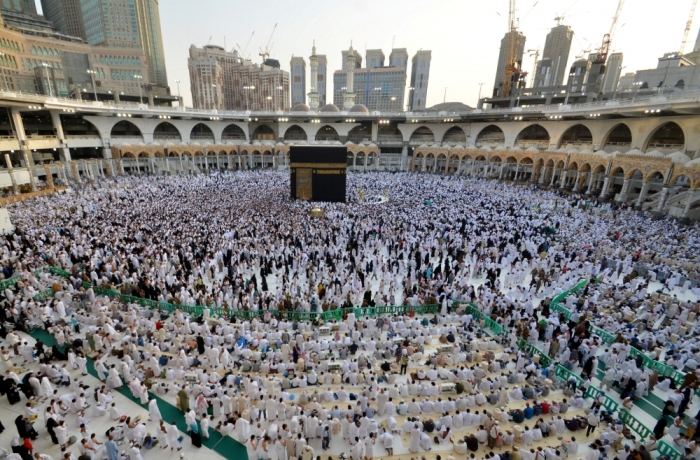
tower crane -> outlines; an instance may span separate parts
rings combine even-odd
[[[697,0],[693,0],[692,3],[690,13],[686,25],[684,32],[683,38],[678,54],[683,55],[686,44],[688,35],[691,28],[694,15],[697,3]]]
[[[518,58],[518,52],[516,14],[516,0],[509,0],[509,6],[508,25],[509,29],[506,46],[506,62],[500,96],[503,97],[509,97],[512,92],[513,83],[519,80],[521,72],[521,62]]]
[[[615,30],[624,2],[624,0],[618,0],[618,4],[614,15],[612,19],[612,23],[608,33],[604,35],[602,44],[600,48],[599,47],[598,57],[595,63],[599,64],[603,64],[606,62],[609,51],[611,46],[612,38],[614,34]]]
[[[255,32],[256,31],[253,31],[250,36],[248,41],[246,44],[245,48],[241,49],[240,45],[236,44],[236,45],[241,53],[241,57],[244,59],[248,59],[250,58],[249,54],[247,57],[245,54],[246,51],[250,43]]]
[[[267,59],[270,55],[270,51],[271,49],[270,44],[277,26],[277,23],[275,23],[272,32],[266,45],[264,51],[261,47],[259,50],[260,52],[259,54],[262,58],[262,63],[264,64]]]
[[[540,55],[540,51],[539,47],[535,50],[527,50],[528,55],[532,57],[534,56],[534,61],[532,75],[532,81],[530,87],[534,87],[535,81],[535,77],[538,61]]]

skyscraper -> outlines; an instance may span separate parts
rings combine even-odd
[[[53,23],[55,28],[64,34],[81,38],[85,38],[86,36],[81,7],[81,0],[41,0],[42,7],[44,16]]]
[[[161,28],[159,9],[159,0],[135,0],[141,47],[146,57],[149,70],[150,79],[152,83],[159,85],[167,86],[168,83]]]
[[[384,66],[385,56],[381,49],[373,49],[369,50],[366,50],[365,65],[367,69],[382,67]]]
[[[546,37],[542,58],[537,64],[535,77],[533,87],[557,86],[562,85],[566,72],[567,64],[574,32],[569,26],[563,25],[558,25],[553,27]]]
[[[303,57],[292,57],[290,63],[291,93],[291,103],[292,107],[297,104],[306,104],[306,63]],[[313,82],[310,82],[311,87],[313,87]]]
[[[190,76],[193,107],[200,109],[213,110],[213,109],[220,110],[224,108],[223,85],[223,80],[222,69],[215,57],[193,54],[188,60],[188,64]]]
[[[326,95],[327,91],[327,87],[328,63],[326,55],[317,55],[318,62],[317,79],[318,79],[317,90],[319,97],[319,103],[321,107],[327,104],[327,99]]]
[[[508,41],[511,35],[514,34],[515,53],[516,61],[522,63],[523,56],[526,38],[520,31],[515,30],[511,32],[510,31],[506,33],[501,41],[498,64],[494,86],[493,97],[500,96],[501,90],[506,69],[508,57],[507,55],[508,49]]]
[[[425,50],[417,51],[412,60],[412,64],[410,84],[409,95],[409,111],[425,109],[426,103],[429,74],[431,59],[431,51]]]
[[[82,38],[92,45],[122,48],[141,49],[146,57],[151,84],[167,86],[167,77],[160,21],[158,0],[41,0],[43,12],[61,33]]]
[[[405,48],[400,48],[396,49],[392,49],[389,59],[389,66],[394,67],[401,67],[405,69],[407,68],[408,54]]]
[[[612,53],[608,58],[603,79],[602,87],[600,92],[605,93],[613,93],[618,85],[622,69],[623,57],[623,53],[620,52],[616,53]]]
[[[205,58],[214,58],[221,69],[221,84],[223,101],[223,109],[228,110],[239,110],[264,111],[281,110],[286,111],[290,109],[290,76],[289,72],[281,70],[278,65],[265,65],[253,64],[250,60],[241,58],[237,51],[229,52],[222,47],[214,45],[206,45],[200,49],[192,44],[189,50],[190,63],[190,74],[194,72],[192,68]],[[196,88],[192,86],[194,108],[199,108],[194,100],[195,93],[200,92],[204,94],[209,89],[203,88]],[[199,82],[191,80],[191,85],[205,85],[210,84],[205,78]],[[268,62],[275,61],[269,58]]]

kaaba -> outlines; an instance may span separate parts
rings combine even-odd
[[[343,146],[290,146],[290,186],[292,198],[309,201],[338,202],[346,202],[346,194],[347,147]]]

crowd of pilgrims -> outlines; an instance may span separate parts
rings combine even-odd
[[[63,368],[46,365],[24,383],[29,395],[51,397],[51,383],[85,373],[87,349],[97,352],[96,370],[107,387],[95,392],[96,406],[118,421],[124,414],[113,404],[107,388],[128,386],[157,422],[160,418],[157,404],[149,397],[144,380],[163,378],[154,391],[167,391],[187,417],[193,434],[208,436],[210,427],[245,443],[251,459],[315,458],[309,437],[321,439],[324,451],[337,418],[353,460],[372,459],[376,443],[393,455],[392,418],[400,410],[387,400],[387,381],[402,383],[400,396],[434,396],[436,380],[469,381],[476,394],[499,405],[523,399],[523,393],[545,391],[541,374],[552,375],[515,347],[516,336],[536,344],[563,366],[593,379],[603,346],[588,330],[584,315],[590,310],[596,323],[620,339],[603,356],[603,387],[622,387],[625,404],[663,384],[666,390],[674,385],[628,360],[631,345],[644,350],[663,349],[661,359],[694,377],[699,353],[693,326],[672,349],[667,340],[699,308],[696,289],[687,301],[676,300],[673,321],[643,338],[620,317],[628,311],[641,312],[645,324],[653,324],[665,310],[650,299],[649,283],[663,277],[665,290],[678,294],[681,277],[698,276],[648,261],[646,277],[636,277],[636,264],[659,257],[684,262],[700,252],[698,225],[684,227],[671,220],[654,221],[629,211],[527,187],[516,187],[496,182],[407,173],[376,173],[348,175],[348,203],[323,203],[324,218],[311,218],[309,203],[289,200],[288,172],[250,171],[196,176],[126,177],[19,204],[9,210],[16,229],[0,250],[5,276],[24,273],[26,282],[1,294],[8,321],[47,325],[72,315],[83,329],[52,327],[59,344],[73,345],[76,338],[86,347],[66,353],[54,347],[54,355],[69,360]],[[439,314],[431,322],[402,317],[356,322],[353,314],[329,339],[320,339],[317,327],[268,317],[243,324],[242,333],[222,322],[213,324],[178,313],[169,316],[133,305],[124,308],[81,287],[83,281],[139,297],[181,305],[242,310],[322,311],[362,306],[440,304]],[[466,347],[477,332],[469,315],[454,312],[455,300],[471,301],[511,332],[503,345],[516,356],[512,363],[490,357],[489,371],[509,370],[512,377],[488,378],[466,362]],[[353,392],[359,408],[330,412],[318,403],[350,400],[348,391],[302,393],[303,408],[317,420],[318,430],[289,400],[289,389],[340,382],[361,388]],[[552,297],[581,281],[599,278],[604,284],[589,283],[569,307],[576,311],[569,323],[548,308]],[[3,341],[4,364],[13,358],[10,349],[29,362],[44,354],[12,332]],[[411,435],[409,451],[415,453],[432,447],[423,420],[415,419],[402,428]],[[483,415],[461,426],[480,425],[478,445],[497,440],[499,418]],[[176,428],[160,420],[156,432],[160,447],[180,448]],[[133,460],[138,460],[145,441],[145,428],[126,423]],[[440,337],[455,345],[454,356],[421,360]],[[619,445],[623,430],[612,422],[594,455]],[[73,275],[63,282],[43,273],[37,280],[31,271],[46,266],[62,267]],[[81,441],[80,454],[118,459],[112,446],[91,450]],[[434,426],[439,444],[454,441],[445,417]],[[64,409],[51,405],[51,412],[86,414],[83,395]],[[417,413],[444,412],[451,422],[458,403],[451,401]],[[536,452],[517,450],[485,456],[534,460]],[[685,387],[671,403],[682,414],[693,395]],[[44,282],[58,291],[54,299],[33,301]],[[342,367],[334,376],[322,356],[333,350]],[[186,371],[197,368],[197,385],[183,385]],[[572,407],[583,408],[581,389],[572,388]],[[381,430],[369,414],[388,417],[388,426]],[[541,455],[554,460],[563,454],[554,446]],[[401,345],[387,339],[396,335],[418,340]],[[66,438],[51,435],[70,459]],[[60,414],[51,431],[65,433]],[[201,416],[211,406],[221,421]],[[635,445],[634,455],[647,460],[645,449]],[[123,362],[111,358],[114,348],[122,349]],[[558,430],[556,420],[535,430]],[[446,364],[462,365],[453,371],[437,370]],[[472,450],[474,435],[461,441]],[[513,421],[513,414],[504,410],[503,422]],[[605,415],[596,410],[588,424]],[[388,197],[388,201],[367,200],[363,197]]]

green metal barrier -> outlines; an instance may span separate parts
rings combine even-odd
[[[604,395],[602,403],[603,407],[612,412],[617,411],[619,406],[617,402],[616,402],[606,395]],[[588,388],[584,397],[585,398],[597,399],[600,395],[603,392],[595,386],[591,385]]]
[[[666,442],[662,440],[658,444],[657,451],[659,455],[659,458],[669,454],[670,460],[679,460],[683,455],[677,450]]]
[[[625,409],[620,409],[618,413],[618,417],[624,424],[628,426],[631,431],[635,432],[638,436],[640,441],[644,441],[650,434],[654,433],[649,429],[637,419],[633,416]]]
[[[19,275],[17,275],[10,278],[6,279],[1,282],[0,283],[0,290],[4,290],[10,286],[14,286],[17,282],[19,280],[23,277]]]
[[[584,380],[580,376],[567,369],[563,366],[559,364],[555,368],[555,376],[556,376],[568,382],[572,377],[576,379],[577,387],[583,386]]]
[[[52,288],[48,288],[36,294],[33,298],[33,300],[38,301],[43,301],[54,296],[54,292]]]
[[[593,334],[600,336],[603,341],[607,344],[611,344],[616,340],[616,336],[592,324],[589,324],[589,331]]]
[[[549,367],[552,361],[546,354],[537,348],[533,345],[528,343],[524,340],[518,336],[517,344],[518,348],[528,351],[532,355],[539,355],[539,364],[543,367]]]

